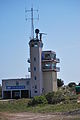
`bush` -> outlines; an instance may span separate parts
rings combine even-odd
[[[47,104],[48,102],[45,96],[35,96],[30,102],[29,100],[28,106],[34,106],[40,104]]]
[[[60,91],[56,92],[53,92],[46,94],[46,98],[49,104],[56,104],[61,102],[65,100],[65,98],[63,94],[61,93],[63,92],[58,92]]]
[[[45,96],[48,102],[48,104],[52,104],[52,103],[54,96],[54,92],[51,92],[45,95]]]
[[[75,87],[76,85],[76,83],[75,82],[71,82],[67,85],[70,87]]]
[[[46,103],[51,104],[57,104],[61,102],[62,104],[62,102],[66,104],[67,103],[72,103],[77,101],[78,97],[75,93],[74,95],[72,92],[71,93],[69,89],[65,90],[67,89],[62,89],[56,92],[51,92],[45,95],[39,96],[34,97],[33,99],[29,101],[28,106],[32,106],[40,104],[48,104]]]

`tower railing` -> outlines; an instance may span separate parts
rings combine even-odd
[[[42,62],[53,61],[53,62],[60,63],[60,59],[58,58],[50,58],[46,59],[44,58],[43,57]]]
[[[42,67],[42,71],[51,71],[60,72],[60,67]]]

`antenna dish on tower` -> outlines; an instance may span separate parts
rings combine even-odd
[[[37,40],[38,39],[39,29],[36,29],[35,31],[36,35]]]

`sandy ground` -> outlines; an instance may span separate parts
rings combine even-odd
[[[2,117],[4,118],[0,119],[1,120],[80,120],[80,114],[75,114],[73,115],[69,114],[71,115],[67,114],[56,114],[50,113],[46,114],[34,113],[22,112],[24,113],[0,113],[0,116],[4,116]]]

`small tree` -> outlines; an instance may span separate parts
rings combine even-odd
[[[58,92],[51,92],[45,95],[46,98],[48,102],[48,104],[56,104],[61,102],[65,100],[64,94],[60,91],[56,91]]]
[[[55,92],[50,92],[45,95],[45,96],[49,104],[52,104],[53,102],[53,100]]]
[[[70,87],[72,87],[76,86],[76,83],[75,82],[71,82],[67,85]]]
[[[57,79],[57,86],[60,87],[64,85],[64,84],[63,80],[59,79]]]

